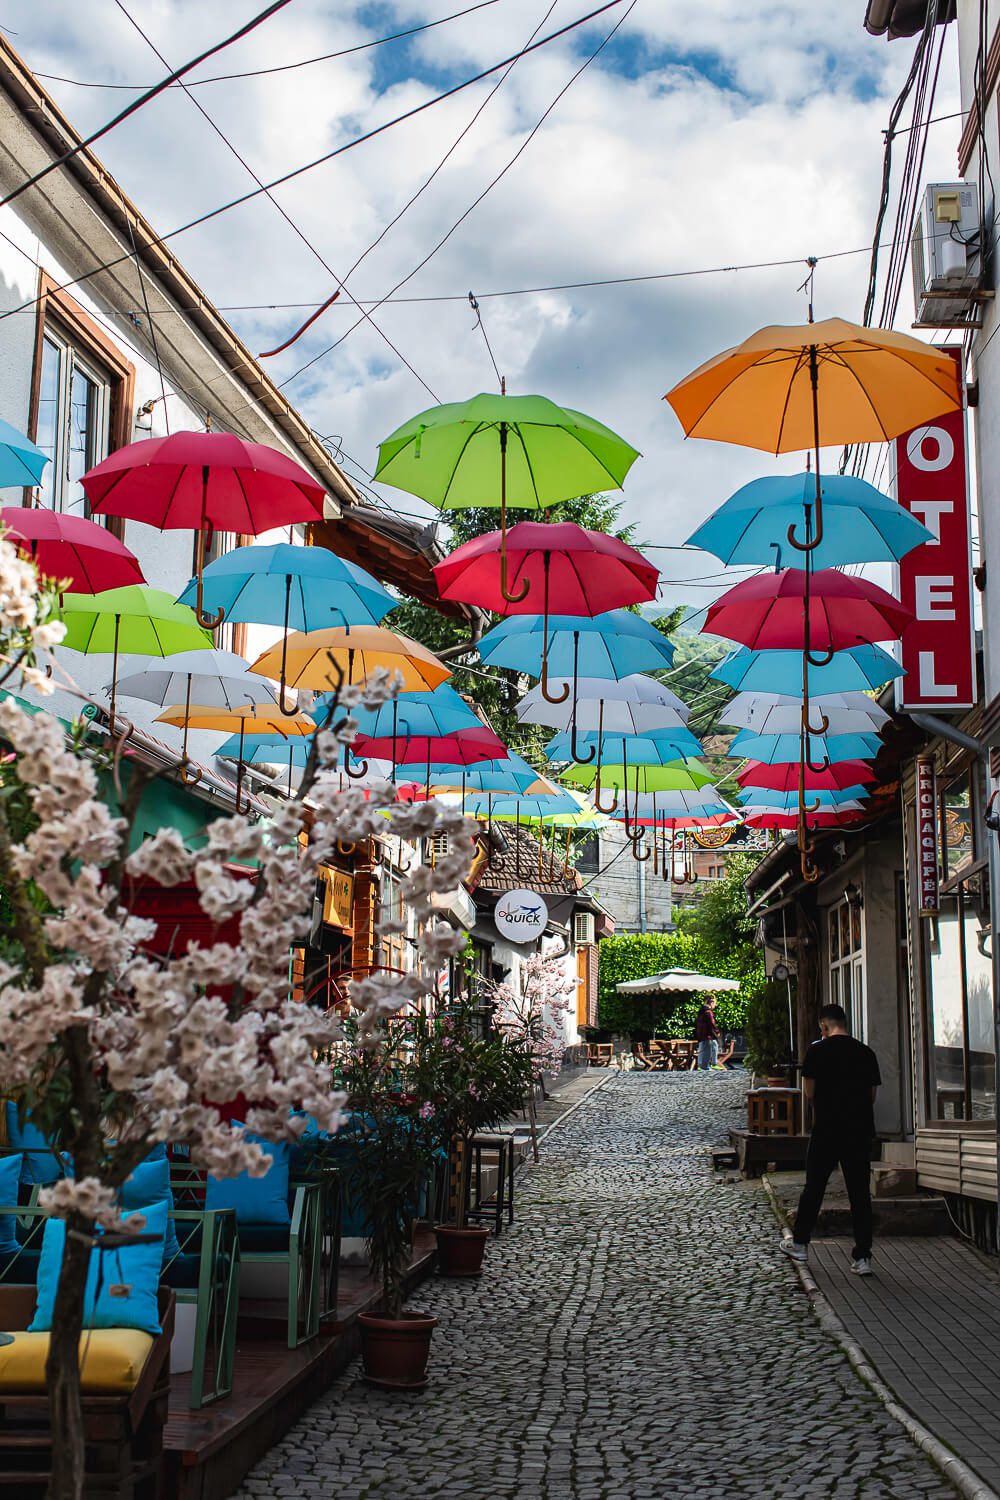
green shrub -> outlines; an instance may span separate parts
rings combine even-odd
[[[704,945],[693,933],[670,933],[625,934],[601,940],[599,955],[599,1023],[602,1029],[627,1036],[693,1036],[694,1021],[702,1001],[694,996],[628,996],[617,993],[616,984],[675,967],[741,980],[741,991],[719,994],[715,1014],[722,1030],[743,1031],[746,1013],[746,990],[754,987],[762,960],[757,954],[752,975],[741,974],[739,963],[715,953],[710,961],[704,950]]]
[[[756,1073],[767,1075],[786,1065],[790,1057],[790,1042],[788,996],[786,985],[773,980],[767,982],[752,996],[747,1009],[746,1033],[747,1037],[747,1065]]]

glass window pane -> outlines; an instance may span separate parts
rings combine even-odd
[[[952,1114],[948,1104],[964,1092],[962,983],[957,906],[955,895],[943,897],[929,947],[929,968],[933,1037],[933,1083],[932,1108],[935,1118],[944,1118]],[[954,1116],[961,1118],[963,1112],[959,1103]]]
[[[942,793],[943,825],[943,877],[947,880],[974,857],[972,832],[971,789],[969,776],[965,775],[948,786]]]
[[[843,965],[841,971],[841,994],[840,1003],[847,1013],[849,1024],[852,1020],[852,973],[850,965]]]
[[[99,460],[103,446],[101,428],[101,388],[79,363],[74,362],[70,383],[70,392],[66,473],[67,484],[62,509],[86,515],[88,510],[86,498],[79,482],[83,474]]]
[[[35,444],[48,455],[50,461],[44,469],[40,485],[41,503],[48,508],[53,508],[56,489],[55,481],[59,462],[58,445],[58,419],[62,353],[60,347],[48,337],[43,337],[35,440]]]
[[[862,945],[861,924],[861,909],[860,904],[855,904],[850,910],[852,946],[852,950],[856,952],[860,951]]]
[[[981,949],[991,946],[984,937],[985,924],[989,922],[988,896],[984,881],[963,885],[963,916],[965,943],[966,987],[968,1002],[970,1064],[973,1118],[982,1119],[994,1118],[996,1106],[996,1077],[993,1014],[992,963]]]
[[[829,913],[829,934],[830,956],[831,962],[835,962],[840,958],[839,925],[838,914],[836,908],[832,908]]]
[[[840,968],[832,968],[830,975],[830,1004],[840,1004]]]
[[[845,903],[839,907],[840,935],[840,950],[842,956],[847,956],[851,951],[851,939],[850,916],[848,905]]]

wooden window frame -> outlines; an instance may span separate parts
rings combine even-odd
[[[107,375],[111,389],[108,434],[108,452],[113,452],[133,441],[136,371],[134,366],[97,322],[44,270],[39,271],[38,303],[29,408],[28,435],[34,440],[37,433],[44,337],[50,322],[61,337],[76,345]],[[104,520],[110,532],[120,539],[124,539],[125,518],[108,516]],[[33,490],[26,488],[24,504],[32,503]]]

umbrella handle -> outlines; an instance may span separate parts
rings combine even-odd
[[[356,757],[359,770],[352,770],[350,767],[350,748],[345,746],[345,753],[343,770],[349,778],[359,780],[364,778],[368,774],[369,764],[367,760]]]
[[[571,747],[571,757],[573,761],[582,764],[588,764],[594,761],[596,754],[596,746],[591,746],[587,754],[582,754],[577,744],[577,729],[574,721],[572,732]]]
[[[203,774],[201,768],[193,771],[189,769],[190,764],[186,758],[180,761],[178,767],[179,778],[184,786],[193,786],[200,782]]]
[[[812,803],[807,803],[803,800],[801,807],[801,811],[805,814],[818,811],[821,805],[818,799]]]
[[[632,855],[635,860],[640,863],[645,863],[652,857],[652,850],[644,845],[644,841],[645,829],[639,829],[631,841],[632,845]],[[644,852],[640,854],[639,849],[642,844],[644,848]]]
[[[810,884],[816,883],[821,877],[821,870],[812,861],[807,850],[800,850],[800,866],[803,879]]]
[[[613,813],[617,806],[617,791],[612,788],[612,799],[609,805],[605,806],[601,799],[602,788],[601,788],[599,776],[594,785],[594,805],[596,810],[602,813],[607,814]]]
[[[806,754],[804,761],[804,765],[811,771],[818,774],[830,769],[831,762],[828,755],[825,755],[823,761],[817,765],[812,763]]]
[[[549,691],[548,666],[547,657],[543,657],[540,681],[540,688],[543,698],[551,704],[560,704],[566,701],[570,694],[571,686],[569,682],[565,683],[562,692],[558,694],[554,694]],[[589,758],[594,759],[592,754]]]
[[[508,588],[508,576],[506,544],[506,457],[508,429],[506,422],[501,422],[499,430],[501,463],[501,491],[500,587],[501,593],[505,601],[512,604],[520,602],[526,598],[530,587],[530,580],[526,577],[519,592],[510,592]]]
[[[810,505],[804,505],[806,542],[801,542],[796,538],[794,524],[787,529],[787,540],[795,550],[809,554],[819,546],[823,539],[822,484],[820,469],[819,369],[818,348],[814,343],[809,349],[809,369],[811,392],[815,462],[815,481],[814,518],[810,514]]]
[[[222,607],[215,613],[204,611],[203,580],[204,559],[206,547],[210,540],[213,528],[210,522],[204,521],[204,505],[203,507],[203,525],[199,528],[198,535],[196,566],[196,593],[195,612],[198,623],[204,628],[213,631],[221,625],[225,617],[225,611]]]
[[[791,547],[800,552],[807,553],[814,551],[823,542],[823,526],[821,512],[817,506],[817,518],[815,535],[809,538],[811,528],[807,521],[806,528],[807,541],[801,542],[797,539],[795,524],[789,525],[786,534],[787,540]]]
[[[827,665],[832,661],[835,651],[831,648],[823,652],[817,654],[810,650],[806,651],[805,658],[809,665],[819,668]]]
[[[821,713],[819,726],[815,726],[810,723],[807,715],[803,728],[805,733],[816,735],[822,735],[829,729],[829,719],[826,714]]]

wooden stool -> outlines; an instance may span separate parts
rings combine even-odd
[[[747,1096],[748,1118],[748,1131],[752,1134],[775,1135],[798,1135],[801,1110],[801,1096],[799,1090],[788,1088],[766,1088],[748,1091]]]

